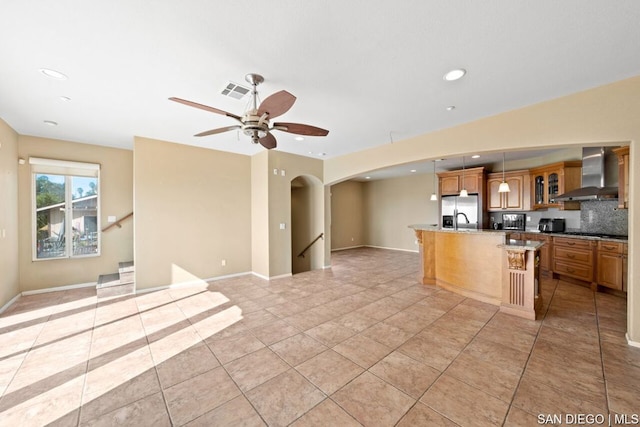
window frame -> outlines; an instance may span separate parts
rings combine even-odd
[[[29,159],[31,179],[31,243],[32,261],[38,262],[43,261],[91,258],[101,256],[101,193],[100,164],[31,157]],[[64,217],[65,225],[64,235],[66,240],[64,256],[38,257],[37,208],[36,175],[58,175],[64,177],[65,187],[65,194],[64,199],[65,213]],[[96,203],[96,234],[97,249],[96,253],[73,255],[73,188],[71,184],[74,177],[97,178],[96,189],[97,194]]]

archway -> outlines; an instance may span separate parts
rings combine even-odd
[[[302,175],[297,177],[291,181],[291,258],[292,274],[296,274],[322,267],[322,260],[324,252],[324,241],[322,237],[318,238],[323,232],[322,224],[323,212],[323,187],[317,178]]]

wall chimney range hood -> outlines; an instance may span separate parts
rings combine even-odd
[[[556,197],[556,201],[580,201],[603,200],[616,200],[618,197],[618,177],[617,156],[611,151],[611,147],[584,147],[582,155],[582,187],[578,189],[570,191]]]

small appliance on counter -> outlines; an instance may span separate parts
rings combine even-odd
[[[565,218],[540,218],[538,226],[538,230],[541,232],[550,232],[548,233],[565,232]]]
[[[454,228],[454,224],[453,215],[443,215],[442,220],[442,227],[445,228]]]
[[[525,231],[526,221],[525,214],[508,213],[502,215],[502,229],[507,230],[512,230]]]

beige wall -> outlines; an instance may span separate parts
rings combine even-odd
[[[422,174],[398,178],[373,181],[364,184],[364,207],[366,228],[365,233],[367,245],[389,248],[418,251],[415,235],[408,225],[413,224],[438,223],[438,202],[429,201],[433,190],[433,174]]]
[[[32,261],[32,225],[31,216],[32,202],[31,173],[27,158],[36,157],[95,163],[101,164],[100,175],[100,229],[107,227],[107,215],[113,215],[119,218],[133,211],[132,164],[132,151],[29,136],[19,136],[18,150],[19,156],[27,160],[27,164],[19,166],[19,258],[21,291],[30,291],[62,286],[96,282],[100,274],[117,272],[118,262],[133,259],[133,221],[124,221],[122,228],[115,227],[102,234],[101,255],[97,257]]]
[[[331,244],[331,249],[338,249],[366,245],[365,234],[366,222],[364,207],[364,189],[365,183],[357,181],[346,181],[331,186],[331,222],[330,226]]]
[[[637,148],[640,132],[640,77],[635,77],[608,85],[490,117],[473,122],[347,155],[326,160],[324,164],[325,184],[331,184],[371,170],[418,160],[461,155],[478,151],[478,146],[487,151],[497,151],[527,149],[542,147],[574,147],[591,144],[630,142],[630,164],[629,254],[628,333],[632,341],[640,343],[640,252],[635,250],[640,239],[640,226],[636,226],[640,204],[637,188],[640,178],[636,165],[640,164],[640,152]]]
[[[19,249],[18,230],[18,134],[0,119],[0,310],[9,301],[19,294],[19,264],[18,253]]]
[[[251,271],[251,159],[247,156],[137,137],[134,142],[134,185],[136,286],[138,290],[223,276]],[[226,260],[226,266],[222,266],[222,260]]]
[[[264,278],[269,278],[269,179],[269,151],[265,150],[251,157],[251,261],[252,271],[256,274]]]
[[[322,181],[323,177],[323,164],[322,160],[281,152],[271,149],[268,153],[268,176],[269,188],[268,193],[269,231],[269,272],[268,277],[275,277],[292,273],[291,223],[291,181],[297,177],[302,176],[309,182],[313,207],[311,211],[312,221],[312,234],[316,236],[325,231],[324,220],[325,205]],[[325,241],[321,240],[314,245],[312,253],[312,269],[324,265]],[[278,225],[282,223],[286,224],[283,231]],[[278,169],[278,175],[273,174],[273,169]],[[285,170],[285,177],[280,173]]]

